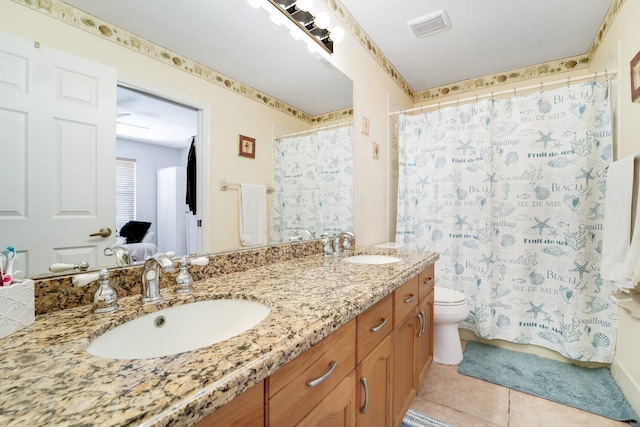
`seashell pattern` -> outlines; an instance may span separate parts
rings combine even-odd
[[[435,166],[436,168],[440,168],[446,165],[446,159],[443,157],[438,157],[435,162]]]
[[[599,332],[595,334],[594,335],[592,339],[592,346],[598,348],[596,347],[601,347],[605,348],[609,346],[610,344],[610,338],[606,335],[600,332]]]
[[[456,191],[456,195],[458,200],[464,200],[467,198],[468,194],[468,193],[466,190],[459,188]]]
[[[537,102],[539,112],[545,114],[550,112],[552,108],[552,104],[550,102],[543,100],[539,100],[538,103]]]
[[[506,165],[510,165],[516,163],[519,159],[519,154],[516,152],[509,152],[505,157],[505,163]]]
[[[545,200],[549,197],[550,193],[549,189],[543,187],[537,186],[534,190],[537,199],[540,200]]]
[[[501,327],[506,327],[510,325],[511,323],[511,321],[509,317],[503,314],[500,314],[497,319],[496,324],[496,326]]]
[[[579,197],[570,195],[566,195],[565,197],[564,195],[563,201],[567,207],[568,206],[573,211],[577,210],[580,206],[581,202]]]
[[[454,270],[457,275],[461,274],[464,272],[465,268],[462,264],[456,263],[454,266]]]
[[[541,285],[545,282],[545,277],[541,274],[537,273],[533,271],[529,274],[531,284],[536,285]]]
[[[432,231],[431,238],[432,241],[437,241],[442,239],[443,235],[442,231],[438,229]]]
[[[513,235],[509,234],[504,234],[502,237],[501,241],[501,245],[504,247],[513,246],[515,243],[515,239]]]

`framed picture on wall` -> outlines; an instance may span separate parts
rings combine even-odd
[[[255,158],[255,138],[251,138],[240,134],[239,139],[239,156],[242,156],[251,158]]]
[[[635,56],[630,62],[631,86],[631,92],[632,102],[640,102],[640,51]]]

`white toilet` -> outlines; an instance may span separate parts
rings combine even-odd
[[[434,289],[434,361],[441,364],[452,365],[460,364],[463,356],[458,327],[458,323],[465,319],[468,315],[470,311],[465,295],[462,293],[445,287],[435,286]]]

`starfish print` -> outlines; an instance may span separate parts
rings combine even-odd
[[[561,142],[557,140],[554,141],[552,145],[554,146],[552,147],[558,150],[562,149],[561,148]]]
[[[549,233],[550,236],[557,237],[558,233],[556,229],[554,227]]]
[[[585,178],[586,182],[586,185],[588,185],[590,179],[594,179],[594,177],[592,175],[593,168],[592,168],[588,171],[582,168],[580,168],[582,174],[574,178],[578,179],[581,178]]]
[[[463,155],[466,155],[467,148],[468,149],[472,151],[475,151],[475,149],[469,145],[471,144],[471,140],[469,140],[466,144],[459,140],[460,146],[456,149],[464,151],[463,152]]]
[[[586,269],[586,264],[587,266],[588,261],[581,265],[573,261],[575,268],[569,270],[570,272],[572,271],[579,272],[581,281],[583,279],[583,275],[584,273],[588,273],[591,271]]]
[[[487,173],[487,178],[482,182],[484,182],[488,181],[490,184],[495,183],[497,182],[495,178],[496,173],[495,172],[492,174]]]
[[[540,136],[541,137],[534,142],[543,142],[545,150],[547,147],[547,143],[557,141],[556,139],[550,137],[553,131],[550,131],[546,136],[543,132],[539,131],[538,132]]]
[[[528,312],[532,312],[534,316],[534,319],[537,319],[537,315],[540,313],[542,313],[546,315],[548,315],[548,313],[541,309],[546,304],[544,303],[543,303],[538,306],[535,305],[531,302],[528,303],[533,307],[529,310],[526,311]]]
[[[494,260],[493,262],[491,254],[488,256],[483,255],[485,254],[480,254],[483,256],[483,259],[482,259],[477,262],[484,262],[486,265],[488,267],[490,263],[494,263]]]
[[[554,321],[552,320],[550,315],[545,314],[543,322],[546,322],[548,326],[549,325],[552,323],[554,323]]]
[[[460,218],[460,216],[456,215],[457,219],[458,219],[455,225],[458,225],[461,231],[463,225],[465,225],[470,226],[470,225],[466,220],[467,216],[463,217],[465,218]]]
[[[552,227],[546,223],[551,219],[549,218],[545,219],[547,220],[541,221],[536,217],[534,217],[535,220],[537,224],[531,227],[532,228],[538,228],[539,234],[541,236],[544,228],[548,228],[551,229]]]

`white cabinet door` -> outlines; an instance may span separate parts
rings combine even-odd
[[[104,248],[115,243],[115,157],[116,69],[42,46],[37,49],[32,42],[0,33],[0,141],[1,172],[0,177],[0,246],[14,245],[18,253],[15,267],[31,275],[44,273],[53,262],[75,263],[87,260],[91,266],[106,265],[110,260],[103,255]],[[105,226],[113,232],[110,237],[89,237]]]

